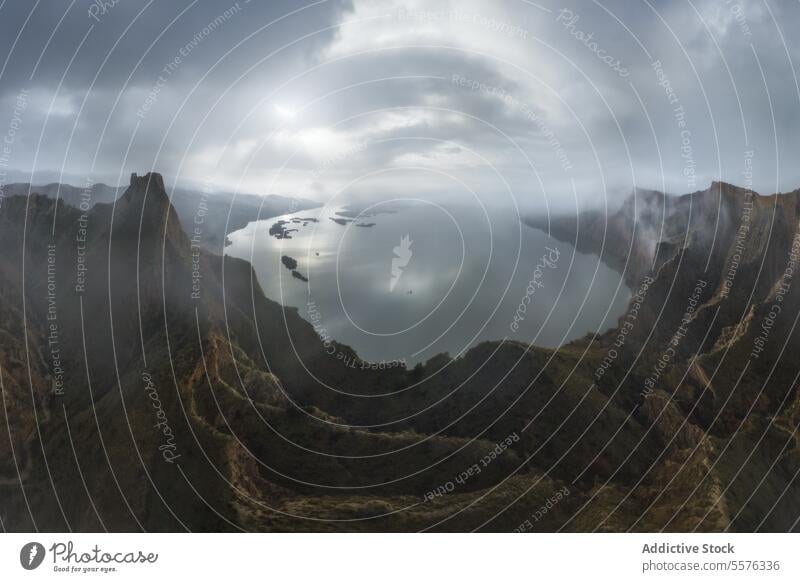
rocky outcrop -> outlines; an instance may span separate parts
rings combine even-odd
[[[184,188],[171,188],[168,192],[171,203],[193,245],[221,255],[226,245],[227,235],[240,229],[255,221],[317,207],[317,203],[302,198],[291,198],[275,195],[260,196],[225,192],[211,192],[207,187],[202,190],[195,190]],[[126,187],[115,187],[100,183],[88,182],[81,186],[58,183],[35,185],[28,183],[12,183],[3,187],[5,196],[10,197],[37,194],[56,200],[62,200],[66,205],[87,212],[96,205],[112,205],[126,191]]]

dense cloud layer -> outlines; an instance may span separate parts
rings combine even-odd
[[[791,156],[797,149],[800,96],[795,68],[792,26],[800,16],[800,8],[774,2],[740,2],[735,0],[582,2],[358,0],[344,2],[178,2],[45,0],[36,2],[5,2],[0,10],[0,42],[7,57],[0,70],[0,90],[7,150],[3,157],[4,181],[126,182],[128,172],[156,168],[180,183],[320,199],[433,194],[516,202],[524,206],[570,207],[576,199],[597,204],[635,186],[685,192],[702,189],[715,178],[746,185],[746,160],[752,151],[754,188],[765,193],[800,187],[800,171]]]

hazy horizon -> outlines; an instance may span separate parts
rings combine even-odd
[[[672,2],[612,2],[590,6],[577,2],[419,2],[415,0],[327,1],[300,7],[289,2],[219,4],[200,0],[185,6],[119,3],[68,10],[52,0],[44,0],[31,9],[21,4],[4,5],[1,27],[8,54],[0,70],[0,102],[12,116],[13,136],[3,160],[3,181],[127,184],[129,172],[160,171],[179,187],[299,197],[324,202],[333,198],[384,199],[415,191],[454,197],[471,196],[464,185],[486,200],[503,196],[526,208],[569,209],[601,199],[612,206],[635,187],[681,194],[704,189],[713,181],[726,181],[765,194],[795,190],[800,184],[800,172],[789,155],[798,145],[800,120],[792,114],[800,95],[791,56],[796,50],[786,32],[800,17],[800,8],[703,0],[689,11]]]

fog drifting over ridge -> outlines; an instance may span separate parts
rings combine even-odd
[[[743,184],[748,159],[752,159],[752,188],[764,194],[800,187],[800,172],[791,157],[800,135],[795,109],[800,95],[792,60],[798,50],[788,32],[800,16],[800,7],[773,3],[735,3],[718,0],[622,2],[423,2],[391,0],[324,1],[311,4],[200,1],[164,4],[127,1],[102,5],[82,0],[69,5],[47,0],[35,4],[7,3],[0,9],[5,61],[0,72],[0,99],[10,118],[2,124],[8,150],[3,157],[3,181],[126,182],[130,172],[154,167],[178,184],[266,194],[271,193],[328,201],[371,200],[410,196],[476,198],[484,202],[514,203],[523,208],[571,209],[577,201],[596,206],[638,186],[682,193],[706,188],[713,179]]]

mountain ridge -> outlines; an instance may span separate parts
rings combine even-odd
[[[227,235],[244,227],[251,222],[317,207],[319,203],[296,197],[287,197],[273,194],[262,196],[225,192],[214,192],[175,187],[170,190],[171,202],[184,226],[194,225],[199,227],[200,234],[195,236],[195,244],[218,254],[222,254],[226,245]],[[3,193],[8,197],[40,194],[52,199],[62,200],[69,206],[87,211],[97,205],[112,205],[129,187],[121,186],[117,187],[99,183],[89,183],[79,186],[56,182],[40,185],[19,182],[3,185]]]
[[[313,327],[296,312],[264,297],[250,263],[201,250],[197,264],[161,181],[150,174],[133,179],[116,210],[99,205],[87,214],[42,196],[8,198],[0,211],[0,366],[11,438],[0,434],[0,510],[6,530],[149,531],[302,531],[516,530],[561,490],[570,493],[529,528],[534,531],[614,531],[791,529],[799,510],[795,476],[800,469],[796,431],[800,413],[796,392],[797,364],[768,349],[745,365],[758,325],[774,301],[774,274],[783,272],[793,210],[787,206],[769,245],[756,245],[770,267],[765,277],[743,268],[724,301],[712,302],[727,264],[722,248],[736,230],[727,225],[717,233],[722,242],[702,231],[717,223],[711,191],[682,245],[659,241],[663,257],[640,301],[633,299],[617,328],[552,350],[517,342],[484,342],[455,360],[443,354],[411,370],[359,370],[332,359]],[[792,322],[776,321],[768,341],[784,341],[790,353],[798,345]],[[55,320],[63,379],[61,395],[55,389],[52,326]],[[687,213],[677,204],[666,225],[677,234]],[[753,240],[762,243],[763,213],[754,212]],[[747,300],[741,282],[756,284],[758,306]],[[799,286],[784,292],[785,305],[800,304]],[[84,230],[89,243],[82,263],[76,237]],[[202,274],[199,298],[192,297],[195,268]],[[668,366],[658,367],[669,346],[676,352]],[[85,267],[85,284],[76,292],[80,263]],[[335,349],[358,357],[350,348],[334,343]],[[749,321],[738,322],[737,311],[749,312]],[[620,218],[620,241],[629,226]],[[732,350],[735,364],[720,363]],[[626,322],[634,323],[619,346]]]

